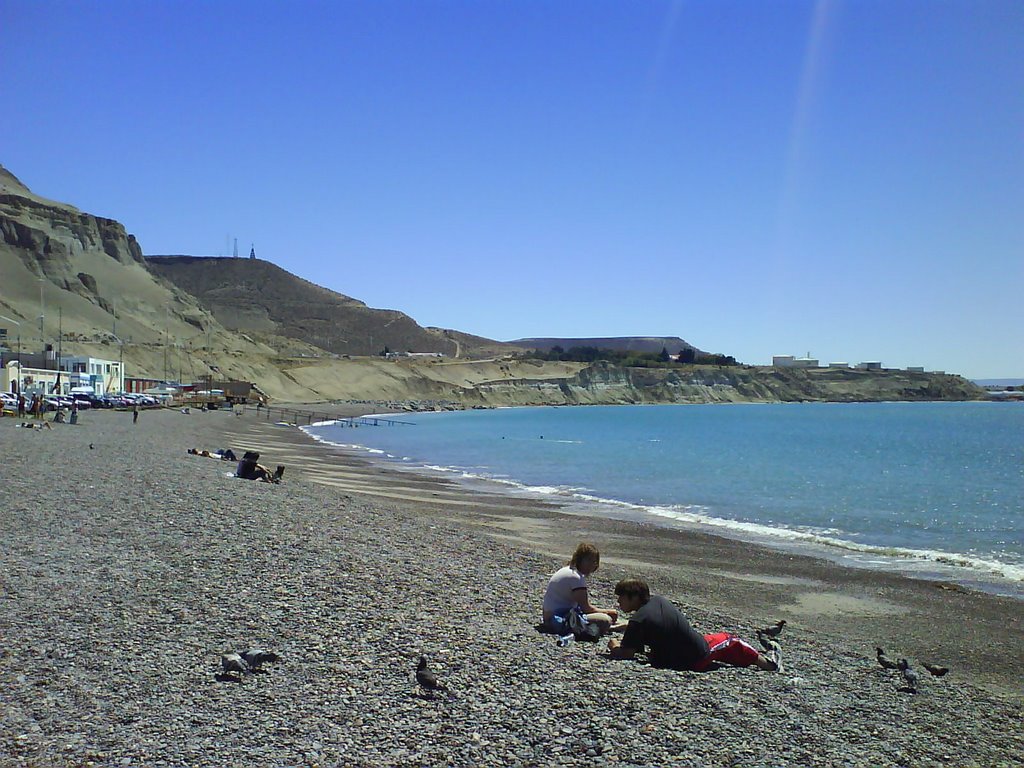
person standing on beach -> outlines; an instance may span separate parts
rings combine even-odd
[[[139,409],[137,404],[133,404],[133,425],[138,422],[139,414]]]
[[[609,641],[608,648],[614,659],[631,659],[637,653],[646,651],[652,666],[681,670],[706,671],[720,664],[743,667],[753,666],[766,671],[779,671],[779,658],[769,659],[741,639],[726,632],[703,635],[692,628],[687,619],[676,606],[664,597],[651,594],[647,583],[639,579],[625,579],[616,584],[615,591],[621,611],[632,614],[621,640],[614,638]]]
[[[581,542],[577,547],[568,564],[557,571],[550,579],[543,600],[543,627],[545,631],[557,633],[563,631],[554,618],[566,619],[571,611],[577,608],[585,615],[589,622],[597,624],[601,629],[602,634],[609,632],[619,615],[615,609],[597,609],[590,603],[586,578],[598,569],[600,564],[600,553],[595,545]]]

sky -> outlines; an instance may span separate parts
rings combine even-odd
[[[124,223],[148,254],[229,255],[255,253],[301,277],[376,307],[402,310],[419,322],[493,338],[676,335],[703,349],[757,365],[783,354],[956,372],[972,378],[1024,377],[1024,6],[1017,0],[778,0],[774,1],[446,0],[338,2],[0,1],[0,162],[36,193]]]

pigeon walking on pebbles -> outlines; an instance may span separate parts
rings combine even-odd
[[[262,665],[269,662],[271,663],[279,661],[280,657],[275,653],[260,649],[247,649],[238,654],[252,672],[259,671]]]
[[[238,653],[228,653],[221,656],[221,662],[222,668],[225,674],[235,674],[242,675],[250,671],[248,664]]]
[[[427,661],[426,657],[421,655],[415,673],[416,680],[421,688],[432,693],[439,690],[445,690],[444,686],[440,683],[435,674],[427,668]]]
[[[940,678],[949,672],[949,668],[944,666],[938,666],[930,664],[926,662],[922,662],[922,666],[932,675]]]
[[[876,647],[876,657],[879,665],[885,669],[894,670],[898,668],[896,663],[892,661],[885,654],[884,650],[880,647]]]
[[[907,659],[902,658],[898,660],[897,665],[905,682],[910,692],[917,693],[918,675],[909,665]]]
[[[784,620],[780,620],[771,626],[757,630],[758,636],[762,635],[762,634],[770,638],[775,638],[779,636],[787,622]]]

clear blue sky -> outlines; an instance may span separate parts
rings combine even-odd
[[[302,277],[377,307],[400,309],[421,322],[504,340],[529,336],[679,335],[701,348],[764,364],[775,354],[811,354],[825,361],[879,360],[894,367],[917,365],[980,377],[1024,375],[1024,2],[1009,0],[654,2],[487,0],[396,2],[55,2],[0,0],[0,161],[35,192],[123,222],[148,254],[230,255],[236,236],[241,254],[255,253]]]

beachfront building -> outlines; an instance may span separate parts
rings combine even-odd
[[[0,387],[7,392],[20,391],[27,395],[38,393],[51,394],[55,392],[65,395],[73,392],[100,395],[123,391],[122,363],[91,357],[61,356],[59,362],[56,352],[51,345],[47,345],[42,353],[14,353],[7,351],[0,353]]]
[[[30,367],[13,358],[0,367],[0,389],[6,392],[13,393],[19,392],[30,398],[36,394],[50,394],[61,380],[62,372],[55,369]]]
[[[84,392],[87,388],[93,395],[100,396],[111,393],[119,393],[124,391],[124,381],[123,366],[121,362],[83,356],[63,356],[61,360],[61,369],[67,373],[61,386],[65,393],[70,392],[73,387],[76,392]]]
[[[124,392],[141,394],[145,393],[147,389],[165,386],[166,382],[159,379],[144,377],[124,377]]]

